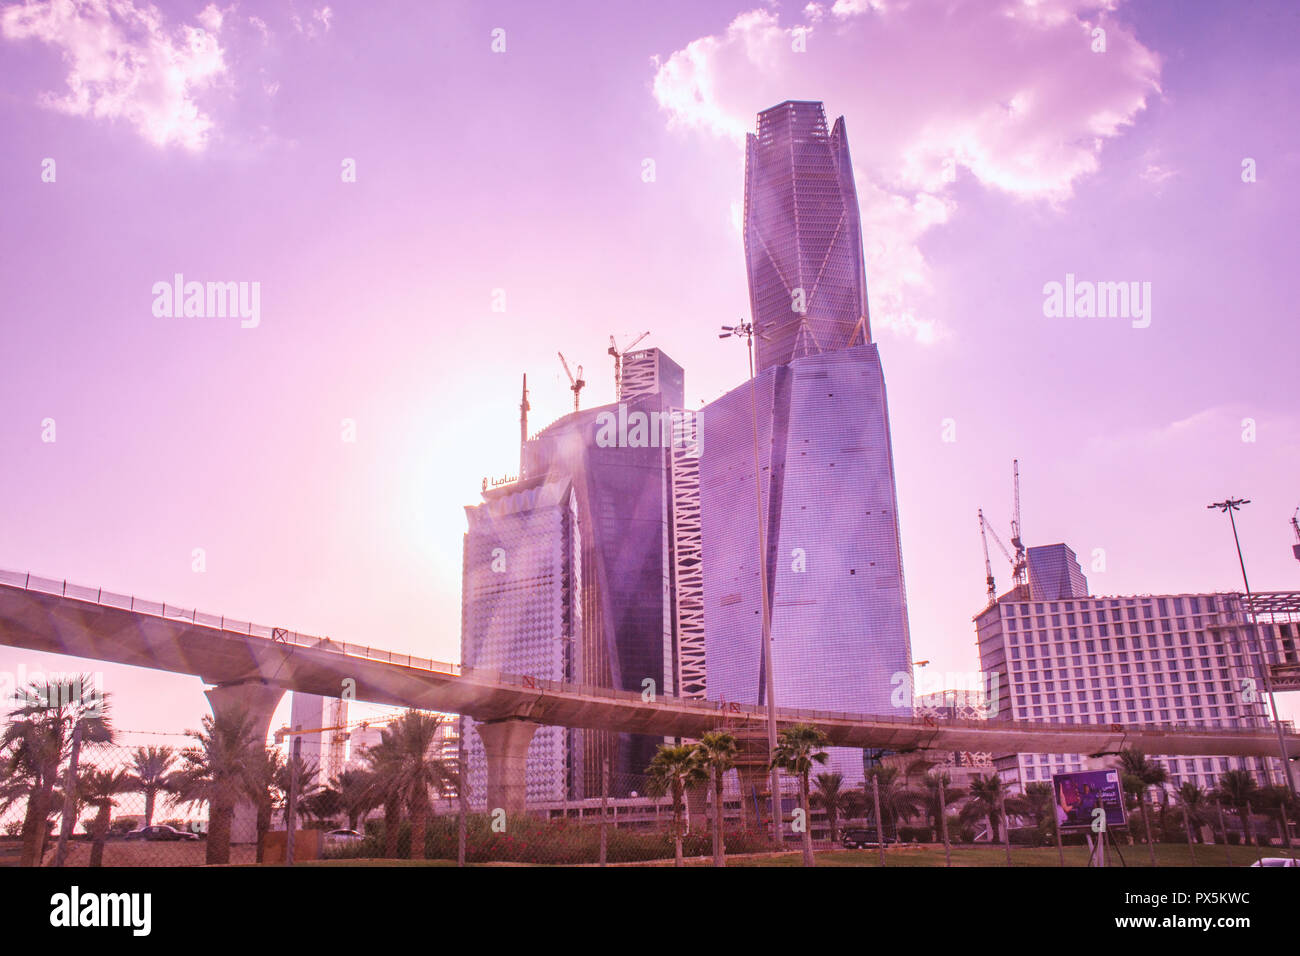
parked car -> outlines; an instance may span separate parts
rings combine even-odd
[[[326,843],[347,843],[360,841],[364,839],[363,835],[354,830],[348,829],[337,829],[326,832],[324,839]]]
[[[179,830],[169,825],[155,825],[132,831],[125,836],[126,840],[160,841],[199,841],[199,834]]]
[[[1260,859],[1251,864],[1252,867],[1300,867],[1300,862],[1295,859],[1276,857],[1270,857]]]
[[[844,831],[842,839],[842,846],[846,849],[853,849],[871,847],[878,847],[879,843],[874,829],[868,828],[849,828]],[[886,836],[884,841],[886,845],[897,842],[896,839]]]

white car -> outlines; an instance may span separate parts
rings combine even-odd
[[[1251,864],[1252,867],[1300,867],[1300,861],[1290,858],[1268,857],[1270,858],[1262,858]]]
[[[325,841],[328,843],[347,843],[360,841],[364,839],[363,835],[354,830],[348,829],[338,829],[329,831],[325,835]]]

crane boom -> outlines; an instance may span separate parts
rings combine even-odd
[[[623,358],[624,354],[630,350],[651,333],[645,331],[629,344],[621,349],[618,346],[614,336],[610,335],[610,343],[607,353],[613,357],[615,377],[615,394],[616,400],[622,400],[622,390],[621,392]]]
[[[996,587],[989,554],[986,530],[986,522],[981,508],[978,513],[986,576],[986,585],[990,606],[996,602]]]

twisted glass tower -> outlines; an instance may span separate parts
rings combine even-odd
[[[707,695],[710,699],[765,704],[761,645],[761,575],[755,508],[754,404],[757,409],[758,463],[777,706],[859,713],[911,715],[911,655],[885,383],[877,346],[871,343],[859,213],[842,117],[828,134],[821,103],[787,102],[759,114],[757,133],[749,136],[746,178],[745,235],[757,359],[753,406],[748,381],[701,411],[703,441],[699,467]],[[832,749],[832,765],[850,780],[862,778],[862,753]]]
[[[759,371],[803,356],[834,351],[870,341],[866,280],[858,206],[843,116],[828,133],[824,109],[820,102],[788,101],[758,114],[757,132],[747,136],[744,233],[753,320],[758,333],[757,366]]]

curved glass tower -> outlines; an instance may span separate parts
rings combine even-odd
[[[746,179],[745,235],[757,355],[756,395],[759,459],[777,706],[873,714],[911,715],[911,654],[886,393],[878,349],[870,340],[859,214],[842,117],[828,134],[821,103],[787,102],[758,115],[758,133],[749,137]],[[708,698],[746,703],[765,703],[761,648],[761,605],[750,384],[746,381],[701,411],[703,434],[699,473]],[[850,780],[861,779],[862,755],[857,751],[832,750],[832,764]]]
[[[756,354],[758,371],[802,357],[870,342],[867,290],[857,198],[843,116],[829,132],[821,102],[788,101],[758,114],[757,132],[747,136],[744,233],[753,323],[759,335]]]

